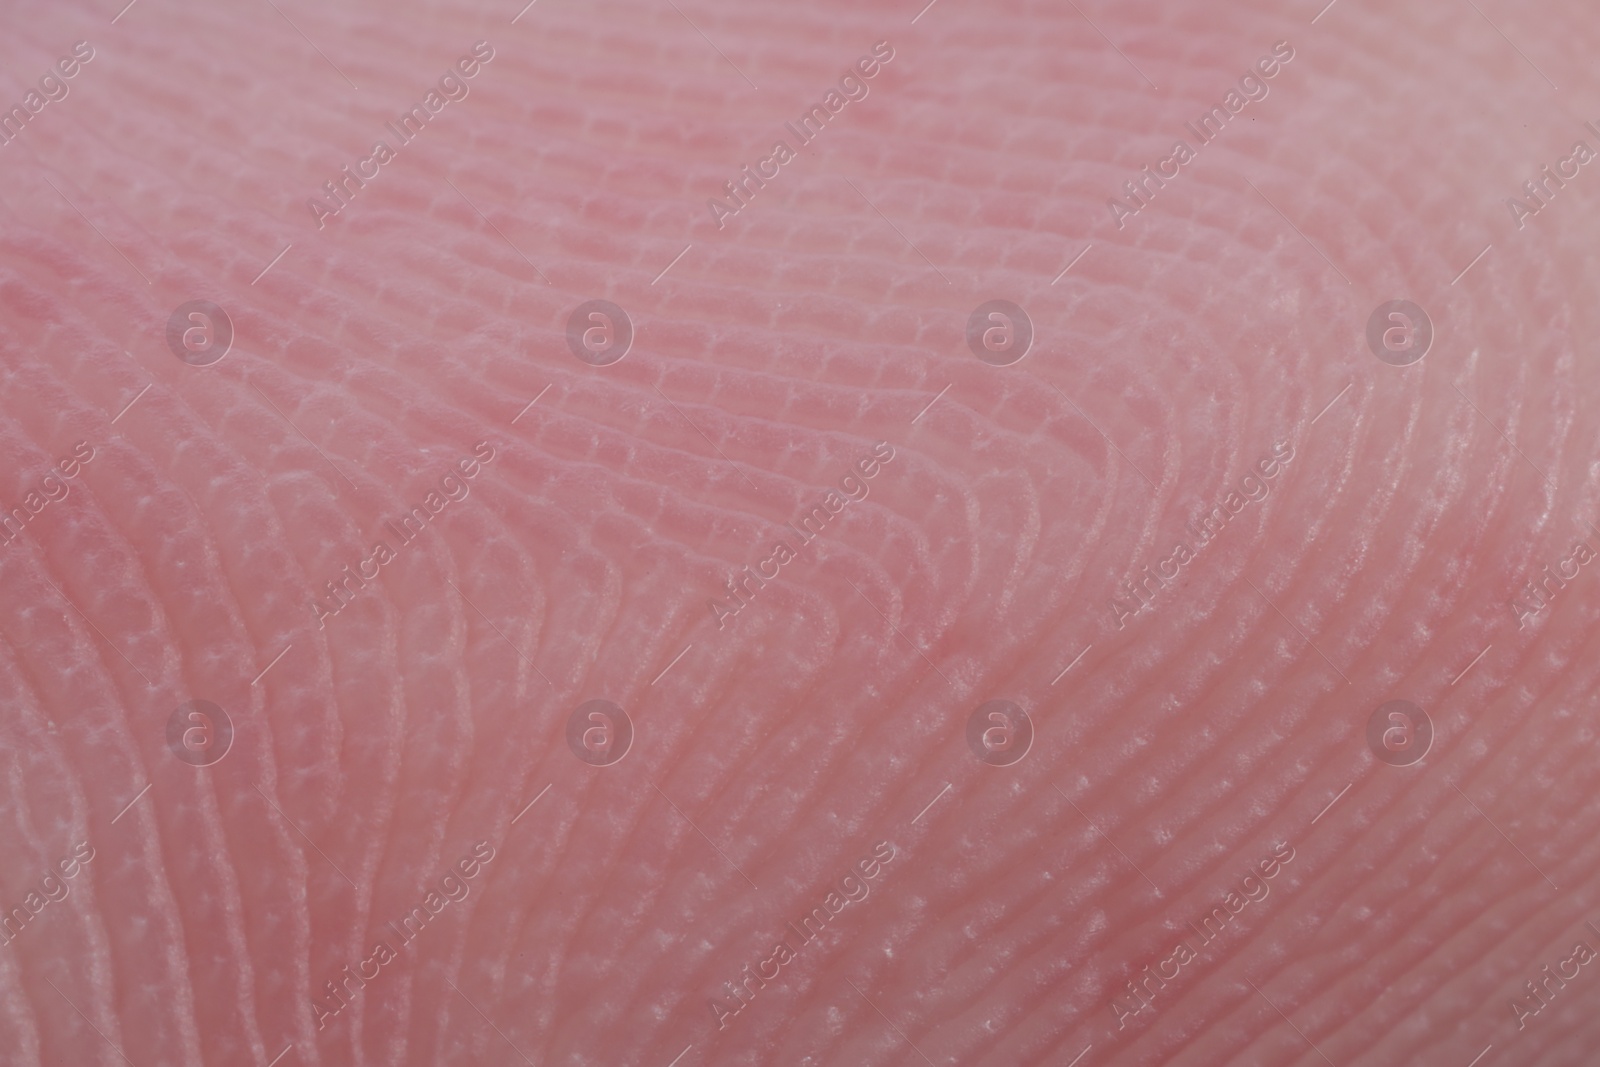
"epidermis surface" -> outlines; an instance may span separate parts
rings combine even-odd
[[[1597,192],[1599,26],[1581,5],[1158,3],[473,3],[191,5],[22,4],[5,15],[0,94],[0,707],[0,1044],[6,1064],[936,1064],[1583,1064],[1597,1041],[1595,744]]]

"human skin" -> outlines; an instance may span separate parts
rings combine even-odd
[[[3,17],[0,105],[52,93],[0,150],[0,507],[24,509],[0,551],[0,907],[25,912],[0,938],[0,1060],[8,1064],[1043,1064],[1583,1064],[1593,1055],[1600,947],[1594,737],[1597,498],[1595,209],[1600,147],[1599,25],[1579,3],[1245,3],[621,4],[138,3],[21,5]],[[994,299],[1025,311],[1033,342],[1017,361],[969,347],[969,318]],[[1368,319],[1396,299],[1422,308],[1434,335],[1422,359],[1369,346]],[[225,355],[168,344],[169,321],[191,300],[222,308],[234,335]],[[579,358],[589,320],[573,313],[595,299],[624,309],[634,337],[620,360]],[[1397,699],[1427,714],[1432,743],[1410,764],[1382,744]],[[1251,72],[1250,98],[1205,145],[1187,129]],[[387,129],[432,87],[451,97],[407,144]],[[1183,139],[1194,153],[1133,202],[1125,188]],[[833,88],[848,98],[807,145],[788,130]],[[1018,727],[992,700],[1026,711],[1033,739],[1017,759]]]

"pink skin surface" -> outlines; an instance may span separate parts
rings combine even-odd
[[[880,1065],[884,1066],[1590,1064],[1600,1038],[1600,805],[1594,784],[1600,524],[1596,371],[1600,23],[1583,3],[984,3],[368,3],[117,1],[13,6],[0,36],[0,219],[0,908],[0,1061],[8,1065]]]

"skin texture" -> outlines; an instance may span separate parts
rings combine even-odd
[[[1319,1064],[1582,1064],[1597,1044],[1599,808],[1593,788],[1596,593],[1595,170],[1573,146],[1600,151],[1596,21],[1580,4],[1274,4],[588,5],[175,5],[145,0],[128,9],[28,4],[5,17],[3,100],[54,94],[0,150],[0,504],[24,511],[0,557],[0,907],[24,909],[0,950],[0,1044],[6,1064]],[[1395,367],[1368,346],[1368,318],[1394,299],[1421,306],[1434,333],[1424,359]],[[1391,766],[1367,740],[1374,712],[1399,699],[1427,713],[1433,739],[1420,763]],[[1005,367],[969,348],[968,317],[992,299],[1026,311],[1032,347]],[[220,306],[234,334],[221,360],[183,359],[168,344],[169,320],[190,300]],[[622,307],[634,336],[621,361],[596,366],[571,348],[591,299]],[[597,767],[593,747],[620,724],[592,699],[625,709],[633,737],[624,759]],[[1238,88],[1241,107],[1208,144],[1185,129]],[[386,127],[434,89],[440,104],[406,144]],[[1017,719],[973,713],[996,699],[1026,711],[1034,736],[1018,760]],[[807,145],[788,128],[817,105],[829,119]]]

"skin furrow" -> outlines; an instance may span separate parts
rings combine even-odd
[[[0,685],[0,1059],[7,1063],[446,1065],[488,1062],[657,1065],[1584,1064],[1592,1047],[1599,804],[1588,780],[1596,674],[1595,279],[1593,21],[1578,4],[1051,4],[1010,0],[792,7],[694,2],[182,5],[22,7],[0,47]],[[1419,762],[1395,746],[1394,700],[1425,713],[1432,742]]]

